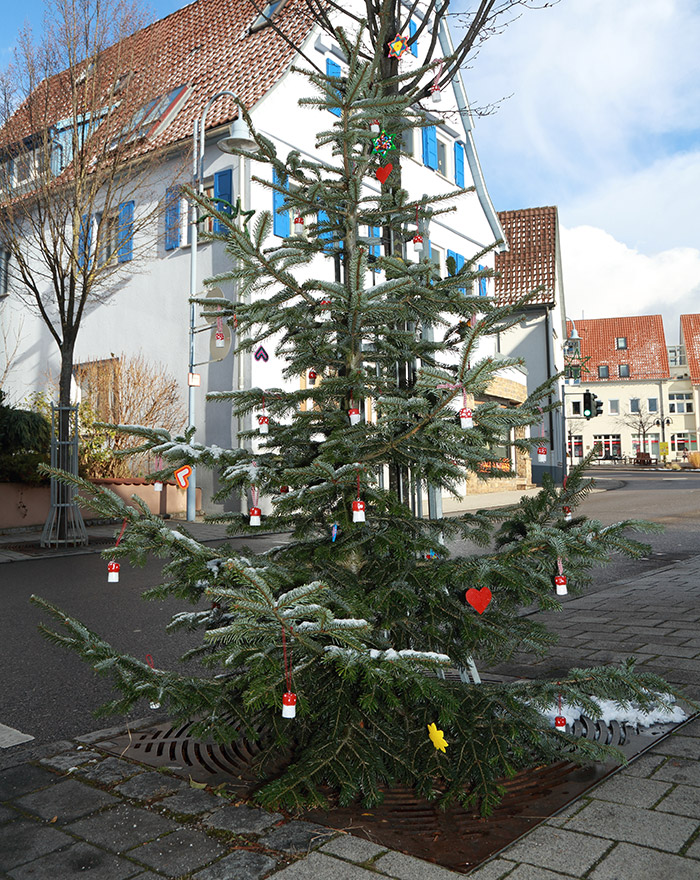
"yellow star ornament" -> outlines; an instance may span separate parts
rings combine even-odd
[[[435,748],[445,753],[448,744],[444,737],[444,733],[442,730],[438,730],[435,723],[432,723],[427,726],[429,737]]]

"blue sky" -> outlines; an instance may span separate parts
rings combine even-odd
[[[471,104],[476,110],[496,104],[495,111],[475,118],[476,144],[489,191],[498,210],[557,204],[560,216],[567,311],[573,318],[663,313],[669,345],[676,342],[679,313],[700,311],[700,168],[700,4],[695,0],[637,0],[621,3],[608,0],[563,0],[548,9],[527,9],[501,33],[488,40],[463,74]],[[42,5],[40,0],[26,0],[5,10],[1,55],[6,62],[11,41],[25,18],[40,26]],[[159,18],[184,5],[177,0],[156,0],[150,4]],[[470,0],[455,0],[455,12]]]

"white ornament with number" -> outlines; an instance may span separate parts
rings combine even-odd
[[[539,463],[545,463],[547,459],[547,449],[544,445],[537,448],[537,457]]]
[[[414,254],[418,256],[422,255],[424,247],[424,241],[422,235],[416,233],[413,238],[412,242]]]
[[[352,502],[353,522],[366,522],[365,513],[365,503],[358,499]]]
[[[282,718],[294,718],[296,714],[296,708],[297,698],[295,693],[289,692],[283,693]]]
[[[568,592],[567,587],[567,579],[565,575],[561,574],[555,576],[554,581],[555,581],[556,593],[558,595],[567,595]]]
[[[251,507],[249,511],[250,519],[250,526],[261,526],[261,509],[257,507]]]
[[[111,560],[108,564],[108,582],[119,582],[120,563]]]
[[[473,419],[472,410],[468,408],[462,408],[459,413],[460,423],[462,429],[472,429],[474,424]]]
[[[269,416],[258,416],[259,432],[261,434],[269,434]]]
[[[154,491],[157,492],[162,492],[163,490],[163,483],[160,481],[155,481],[153,484]]]
[[[304,219],[300,216],[295,216],[293,222],[293,227],[294,235],[301,238],[305,237]]]
[[[348,413],[349,417],[351,426],[357,425],[360,422],[361,418],[360,410],[357,408],[349,408]]]

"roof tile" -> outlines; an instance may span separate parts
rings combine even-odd
[[[700,314],[690,314],[686,315],[681,315],[681,340],[685,346],[691,381],[691,385],[700,385]]]
[[[589,373],[589,381],[606,381],[598,379],[598,366],[609,366],[609,381],[619,381],[619,366],[626,363],[629,367],[629,379],[664,379],[670,376],[668,356],[661,314],[647,316],[576,320],[574,324],[581,340],[581,354],[584,359],[582,381],[587,369]],[[615,348],[617,338],[625,338],[627,346],[624,350]],[[573,326],[571,321],[567,320],[567,336],[570,337]]]
[[[540,304],[554,304],[556,294],[557,207],[540,207],[520,210],[497,212],[504,232],[509,251],[495,254],[495,297],[498,304],[503,305],[515,302],[538,287],[543,287],[530,302]]]

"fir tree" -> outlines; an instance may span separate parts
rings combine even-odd
[[[111,674],[120,695],[103,710],[126,713],[142,698],[159,701],[176,721],[198,720],[198,731],[224,741],[240,736],[261,739],[259,802],[292,808],[323,803],[329,789],[345,803],[359,796],[369,805],[382,799],[382,787],[402,783],[427,796],[477,803],[487,812],[500,798],[499,779],[544,761],[599,758],[605,748],[552,728],[543,714],[559,697],[595,716],[597,698],[649,706],[669,700],[665,682],[624,666],[571,670],[565,680],[499,684],[475,683],[471,665],[502,661],[521,648],[544,653],[554,639],[542,626],[519,614],[523,607],[559,608],[552,581],[561,559],[573,590],[585,584],[589,569],[615,552],[638,556],[645,547],[626,535],[633,522],[610,526],[562,514],[591,488],[578,469],[561,490],[548,482],[540,494],[511,509],[432,520],[416,514],[400,495],[407,483],[454,493],[468,474],[496,457],[491,449],[512,428],[539,424],[549,389],[545,386],[518,407],[506,408],[487,402],[474,407],[474,428],[463,429],[456,415],[464,397],[478,401],[508,360],[480,355],[480,340],[508,327],[512,312],[470,294],[481,254],[442,279],[429,257],[414,262],[399,256],[395,245],[373,265],[384,273],[376,284],[368,262],[371,242],[358,231],[368,226],[389,229],[394,243],[410,240],[416,227],[464,196],[464,189],[418,201],[400,187],[374,195],[362,186],[377,166],[370,123],[376,117],[419,127],[430,122],[415,103],[416,89],[400,94],[381,75],[383,45],[367,59],[361,31],[353,40],[336,31],[349,61],[346,79],[307,74],[317,93],[301,103],[340,111],[331,128],[318,134],[318,145],[331,147],[330,157],[313,161],[293,152],[281,159],[272,142],[255,132],[256,160],[274,170],[259,181],[285,195],[287,208],[305,220],[306,234],[270,244],[271,214],[260,214],[249,233],[221,204],[202,204],[226,226],[224,237],[238,291],[236,302],[217,302],[237,324],[240,349],[273,342],[289,379],[317,374],[305,390],[258,388],[209,395],[255,423],[265,407],[270,434],[245,433],[237,449],[209,448],[163,430],[130,427],[166,465],[156,479],[187,463],[218,470],[221,496],[266,497],[272,504],[264,525],[291,538],[263,555],[198,544],[184,529],[173,531],[144,508],[128,508],[113,494],[75,479],[92,507],[128,522],[116,555],[142,563],[150,552],[168,557],[163,582],[150,596],[178,596],[195,608],[175,616],[170,626],[202,629],[203,644],[190,654],[211,670],[211,675],[184,677],[128,657],[42,599],[37,601],[65,624],[67,635],[45,629],[50,638],[75,650],[97,670]],[[319,256],[340,263],[337,281],[320,280],[310,267]],[[226,518],[232,534],[256,533],[246,510]],[[493,598],[480,613],[464,600],[468,589],[489,590]],[[460,556],[449,549],[451,540],[465,538],[483,545],[480,553]],[[294,692],[298,700],[295,720],[281,717],[284,692]],[[353,502],[364,503],[365,522],[354,521]],[[514,441],[525,451],[538,439]],[[352,409],[360,409],[360,423],[351,424]],[[280,774],[280,754],[289,758]]]

